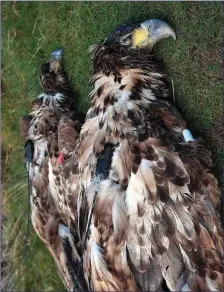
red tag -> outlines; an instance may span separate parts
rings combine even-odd
[[[63,152],[60,152],[58,159],[58,163],[61,164],[64,160],[64,156]]]

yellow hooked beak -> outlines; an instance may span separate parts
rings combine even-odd
[[[141,47],[152,46],[157,42],[160,40],[171,36],[175,41],[176,39],[176,35],[174,30],[165,22],[158,19],[152,19],[141,23],[140,27],[133,31],[132,38],[133,46],[136,47]]]

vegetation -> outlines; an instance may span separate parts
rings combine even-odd
[[[224,151],[215,127],[220,120],[222,111],[221,100],[222,83],[221,78],[221,60],[220,51],[222,27],[221,2],[45,2],[14,2],[2,2],[2,35],[3,39],[2,60],[2,172],[3,187],[2,206],[3,220],[3,290],[37,290],[41,291],[64,290],[63,285],[57,275],[53,261],[43,244],[35,234],[31,231],[26,259],[24,252],[26,234],[28,210],[28,199],[27,180],[23,160],[23,142],[20,136],[19,127],[19,118],[29,112],[29,104],[40,92],[38,81],[38,73],[41,64],[47,60],[51,51],[58,47],[65,49],[65,67],[71,79],[79,101],[80,108],[86,111],[88,107],[88,94],[91,89],[88,82],[91,63],[88,48],[92,44],[103,39],[119,24],[131,21],[142,21],[152,18],[160,18],[169,22],[176,31],[177,35],[177,42],[170,39],[165,40],[158,45],[155,51],[157,58],[165,64],[173,85],[174,97],[177,106],[187,121],[189,127],[195,136],[199,135],[207,139],[208,145],[212,148],[217,174],[220,167],[224,162]]]

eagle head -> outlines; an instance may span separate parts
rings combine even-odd
[[[118,26],[104,41],[105,44],[115,43],[119,43],[123,46],[133,49],[140,48],[147,48],[152,49],[153,45],[160,40],[171,36],[176,41],[176,36],[175,32],[170,25],[163,21],[158,19],[151,19],[139,24],[123,25]]]
[[[48,61],[41,66],[40,75],[40,85],[44,90],[46,92],[62,92],[67,91],[69,87],[67,75],[66,74],[61,63],[62,63],[62,59],[63,53],[62,49],[57,49],[52,52],[50,57]]]

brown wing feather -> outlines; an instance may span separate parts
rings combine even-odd
[[[204,273],[205,280],[207,289],[221,289],[222,285],[219,281],[213,283],[210,277],[211,269],[215,273],[214,277],[218,279],[217,272],[221,272],[221,268],[220,261],[212,264],[208,264],[208,258],[212,260],[215,254],[218,259],[221,252],[222,254],[221,231],[220,224],[218,224],[217,215],[214,216],[214,208],[218,207],[219,193],[215,179],[204,168],[202,173],[202,167],[200,162],[193,164],[195,168],[186,169],[178,154],[172,153],[154,147],[154,151],[149,152],[148,161],[146,158],[148,154],[142,151],[142,160],[137,172],[133,174],[129,182],[126,199],[130,207],[130,235],[128,245],[132,261],[139,270],[146,270],[148,265],[155,256],[162,255],[169,252],[169,243],[174,242],[182,252],[178,254],[184,262],[185,266],[182,272],[187,269],[191,270],[187,278],[191,278],[195,272],[199,274]],[[177,280],[173,283],[169,282],[167,271],[163,271],[163,275],[167,282],[168,287],[172,290],[176,290]],[[169,197],[166,203],[161,196],[161,184],[164,188],[164,191]],[[156,186],[156,196],[152,197],[152,191],[148,197],[147,189],[155,190],[152,186],[153,181]],[[131,207],[134,203],[136,199],[136,205],[145,211],[143,215]],[[206,251],[208,243],[212,247],[213,253],[209,257]],[[146,261],[146,255],[141,246],[143,241],[145,247],[150,248],[147,252],[148,256]],[[195,210],[198,206],[198,201],[200,201],[201,215]],[[174,226],[174,233],[167,232],[171,226]],[[197,157],[192,153],[190,157],[197,161]],[[134,199],[134,193],[142,194]],[[160,261],[162,270],[164,269],[164,262]],[[142,225],[144,225],[145,234],[142,234]],[[192,283],[187,280],[190,288]],[[204,227],[199,223],[203,221]],[[159,174],[159,180],[155,178]],[[136,184],[140,189],[136,190]],[[166,230],[165,225],[170,227]],[[212,238],[209,233],[213,234],[213,240]],[[135,254],[138,249],[139,253]],[[148,188],[148,184],[152,185]],[[214,207],[210,204],[214,203]],[[132,238],[136,238],[134,242]],[[206,213],[211,215],[206,216]],[[158,157],[155,158],[156,153]]]
[[[20,120],[20,131],[21,135],[26,143],[27,139],[28,141],[29,134],[30,122],[31,124],[32,116],[30,115],[29,115],[22,117]]]
[[[60,275],[65,285],[70,290],[73,286],[72,280],[66,267],[67,266],[66,259],[64,255],[63,250],[61,246],[61,241],[58,232],[59,222],[59,218],[58,216],[48,188],[49,184],[48,177],[48,166],[46,160],[42,165],[41,169],[39,169],[38,174],[34,177],[32,181],[31,210],[31,218],[33,226],[36,232],[40,238],[46,245],[53,257],[57,266]]]
[[[127,216],[125,213],[125,207],[123,198],[119,194],[117,187],[114,183],[112,186],[109,180],[102,181],[102,183],[97,196],[97,200],[95,204],[93,219],[93,223],[91,227],[91,233],[87,245],[87,249],[85,255],[85,259],[84,270],[86,274],[86,278],[90,278],[90,287],[94,287],[94,289],[102,291],[135,290],[136,288],[135,282],[127,263],[125,238],[127,230],[128,222]],[[96,186],[93,182],[91,186],[91,194],[95,190]],[[108,190],[110,195],[108,197]],[[90,192],[88,197],[91,196]]]

